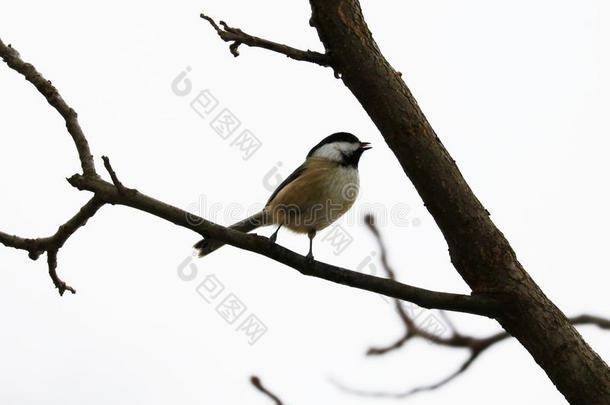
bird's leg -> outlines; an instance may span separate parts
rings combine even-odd
[[[316,234],[316,230],[311,230],[308,232],[309,244],[309,251],[306,257],[306,258],[308,262],[312,262],[314,261],[314,257],[312,251],[313,240]]]
[[[276,243],[277,235],[279,231],[282,226],[282,224],[280,224],[273,234],[269,237],[269,241],[273,244]]]

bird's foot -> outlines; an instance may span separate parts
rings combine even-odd
[[[312,253],[313,252],[309,252],[306,256],[306,261],[310,264],[314,262],[314,257]]]

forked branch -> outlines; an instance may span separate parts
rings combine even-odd
[[[394,280],[369,275],[319,262],[309,262],[305,257],[280,246],[270,243],[268,239],[257,235],[245,234],[219,225],[201,218],[195,218],[192,214],[128,188],[123,185],[107,157],[103,157],[105,167],[111,177],[112,183],[107,182],[97,175],[85,136],[77,123],[75,111],[68,107],[53,86],[30,64],[23,62],[17,52],[10,46],[5,46],[0,40],[0,54],[9,67],[24,75],[66,119],[67,126],[77,148],[83,169],[83,175],[77,174],[68,179],[71,185],[81,190],[93,192],[93,198],[51,238],[27,239],[0,233],[0,242],[8,246],[28,251],[31,258],[36,258],[43,252],[47,252],[50,277],[62,295],[65,290],[75,291],[58,278],[56,271],[58,251],[69,237],[105,204],[120,204],[144,211],[196,232],[203,236],[222,241],[233,246],[263,255],[297,270],[305,275],[321,278],[337,283],[385,295],[397,299],[410,301],[427,308],[438,308],[493,317],[501,304],[500,300],[492,296],[474,296],[432,291],[400,283]],[[295,54],[293,48],[288,48],[256,38],[223,24],[224,32],[210,19],[204,16],[217,30],[224,39],[248,43],[285,53],[292,57],[310,58],[311,52]],[[313,52],[314,58],[321,57]]]
[[[59,250],[65,243],[80,227],[84,226],[91,217],[103,206],[104,202],[100,199],[94,196],[70,219],[67,222],[60,226],[55,234],[49,237],[30,239],[8,234],[0,231],[0,243],[8,247],[27,251],[29,256],[32,260],[36,260],[46,251],[49,274],[60,295],[62,295],[66,290],[75,293],[75,290],[60,279],[56,272],[57,264],[57,255]]]
[[[503,331],[481,338],[462,334],[454,327],[452,322],[444,312],[440,312],[450,330],[449,336],[440,336],[427,330],[423,327],[417,324],[405,309],[401,301],[394,300],[394,306],[404,328],[403,335],[393,343],[383,347],[370,347],[366,354],[370,356],[377,356],[389,353],[402,347],[413,338],[420,338],[437,345],[459,349],[466,349],[469,354],[457,369],[438,381],[430,384],[407,389],[401,392],[368,391],[349,387],[333,379],[333,383],[346,392],[357,395],[371,397],[404,398],[422,392],[437,389],[447,384],[468,370],[481,354],[496,344],[511,337],[507,332]],[[382,267],[390,279],[396,279],[395,272],[389,264],[386,247],[372,216],[366,216],[366,224],[376,238],[381,252]],[[593,325],[606,330],[610,330],[610,320],[590,315],[581,315],[569,319],[572,325]]]

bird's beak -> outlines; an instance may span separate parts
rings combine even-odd
[[[372,147],[369,142],[361,142],[360,147],[360,149],[364,151],[367,150],[371,149]]]

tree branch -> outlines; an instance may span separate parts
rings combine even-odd
[[[9,67],[22,75],[45,97],[47,101],[65,120],[66,127],[75,145],[80,161],[84,176],[88,178],[97,178],[98,176],[88,142],[78,122],[77,114],[63,99],[55,87],[38,72],[34,66],[23,61],[17,51],[10,45],[5,45],[0,38],[0,56]],[[57,274],[57,255],[59,250],[73,233],[87,222],[104,203],[95,196],[82,207],[77,214],[60,227],[53,236],[44,238],[28,239],[0,232],[0,243],[6,246],[28,251],[30,259],[35,260],[46,251],[49,274],[60,295],[67,290],[75,294],[75,290],[60,279]]]
[[[283,403],[276,395],[271,392],[266,388],[265,388],[260,380],[258,376],[252,376],[250,380],[253,386],[262,393],[268,397],[272,400],[273,400],[276,405],[283,405]]]
[[[104,166],[111,178],[112,182],[120,194],[123,195],[127,194],[128,192],[132,192],[135,190],[127,189],[120,181],[116,173],[112,167],[109,158],[106,156],[101,156],[104,163]]]
[[[63,296],[63,293],[67,290],[74,294],[76,293],[76,290],[68,285],[62,280],[58,276],[56,271],[57,265],[57,258],[58,250],[48,250],[47,253],[47,259],[49,271],[49,274],[56,288],[58,289],[60,296]]]
[[[46,250],[50,275],[60,294],[71,289],[56,274],[58,247],[105,203],[126,205],[150,213],[214,239],[263,255],[293,268],[306,275],[412,302],[426,308],[443,309],[494,317],[523,344],[570,402],[584,405],[610,399],[610,370],[600,357],[588,346],[563,314],[543,293],[521,266],[508,242],[489,218],[489,214],[471,190],[453,160],[432,129],[400,75],[385,60],[367,28],[358,0],[311,0],[312,20],[327,51],[323,53],[301,50],[253,36],[221,22],[222,29],[209,17],[202,15],[214,28],[222,40],[231,42],[230,51],[237,57],[240,44],[267,49],[295,59],[332,67],[361,103],[382,134],[421,196],[448,243],[452,261],[458,271],[476,294],[472,296],[431,291],[399,283],[391,278],[383,279],[318,262],[310,263],[303,257],[287,249],[270,243],[263,236],[243,234],[202,219],[196,226],[186,219],[194,216],[136,191],[124,188],[108,162],[107,168],[114,183],[105,182],[97,175],[88,143],[78,122],[76,112],[67,105],[55,88],[33,66],[22,61],[15,49],[0,42],[0,55],[7,65],[29,80],[64,119],[77,149],[83,173],[68,179],[74,187],[93,192],[92,206],[70,226],[75,229],[45,244],[42,239],[30,240],[0,233],[0,243],[28,251],[33,260]],[[454,330],[448,339],[416,330],[415,324],[393,348],[399,347],[415,335],[442,345],[470,348],[471,356],[458,371],[438,383],[420,389],[432,389],[447,383],[468,368],[482,351],[509,336],[505,332],[477,341]],[[606,328],[609,321],[584,314],[577,320]],[[405,312],[405,324],[413,323]],[[508,296],[513,304],[509,306],[503,298]]]
[[[308,50],[305,51],[282,44],[264,39],[248,34],[237,28],[231,27],[223,21],[220,21],[221,29],[212,18],[202,13],[200,17],[209,22],[223,41],[231,43],[229,47],[231,52],[235,57],[239,56],[238,47],[242,44],[252,47],[256,47],[265,49],[282,54],[294,60],[304,61],[327,67],[332,65],[330,57],[326,54]]]
[[[438,345],[455,348],[462,348],[468,350],[469,354],[457,370],[436,382],[431,384],[414,387],[401,392],[370,391],[353,388],[332,379],[333,384],[343,391],[350,394],[367,397],[379,397],[400,399],[408,397],[418,393],[435,390],[444,386],[460,376],[472,366],[481,354],[496,344],[512,336],[503,331],[484,338],[479,338],[472,336],[455,335],[445,339],[430,339],[427,332],[416,326],[410,327],[405,324],[407,330],[402,337],[392,344],[384,348],[371,348],[367,351],[367,355],[382,355],[401,347],[412,337],[419,337]],[[586,314],[568,319],[572,325],[593,325],[605,330],[610,330],[610,320]]]
[[[263,255],[293,268],[305,275],[317,277],[341,284],[413,302],[423,307],[444,309],[493,317],[501,304],[498,298],[484,295],[473,296],[432,291],[411,286],[391,280],[364,274],[319,262],[310,263],[306,258],[278,245],[269,243],[268,239],[257,235],[244,234],[199,218],[193,221],[194,216],[182,210],[147,196],[134,189],[127,189],[119,180],[107,157],[102,158],[113,183],[106,182],[97,175],[89,149],[87,141],[78,124],[75,111],[68,107],[53,86],[40,75],[33,66],[22,61],[16,51],[0,42],[0,54],[9,67],[24,75],[66,119],[67,126],[76,146],[83,168],[83,175],[77,174],[68,179],[71,185],[79,189],[94,192],[94,197],[51,238],[27,239],[0,233],[0,242],[7,246],[27,250],[32,259],[39,257],[41,253],[46,251],[48,256],[49,273],[60,294],[67,290],[74,291],[58,278],[56,271],[58,251],[69,237],[92,216],[105,203],[125,205],[149,213],[196,232],[205,237],[216,239],[231,245]],[[231,36],[226,38],[255,38],[222,24]],[[258,39],[247,39],[253,43],[259,44]],[[261,47],[269,47],[269,42],[263,42]]]
[[[99,178],[88,178],[77,174],[67,180],[78,189],[92,192],[106,203],[128,206],[151,214],[185,228],[193,230],[204,237],[218,240],[230,245],[262,255],[293,268],[303,274],[328,280],[337,283],[377,293],[402,300],[413,302],[422,307],[450,310],[492,317],[502,303],[499,298],[489,295],[477,295],[473,296],[432,291],[400,283],[394,280],[368,275],[317,261],[310,263],[305,257],[278,245],[269,242],[268,238],[253,234],[247,234],[224,227],[199,217],[134,190],[129,193],[121,193],[114,185]]]
[[[469,355],[462,363],[459,368],[447,376],[434,383],[413,388],[400,392],[393,392],[368,391],[351,388],[334,380],[332,382],[343,391],[360,396],[375,397],[404,398],[421,392],[435,390],[447,384],[465,372],[479,357],[482,353],[499,342],[511,337],[511,335],[504,331],[496,333],[484,338],[463,335],[456,330],[452,322],[445,313],[440,311],[452,331],[450,337],[442,337],[429,332],[419,326],[415,322],[404,309],[400,301],[394,300],[396,311],[405,329],[403,335],[393,343],[385,347],[370,347],[366,354],[370,356],[383,355],[398,349],[413,338],[420,338],[437,345],[448,347],[468,350]],[[390,267],[387,257],[387,250],[372,216],[368,215],[365,222],[370,230],[376,238],[380,247],[382,267],[390,279],[395,279],[395,271]],[[586,314],[568,319],[572,325],[594,325],[606,330],[610,330],[610,320]]]
[[[29,256],[32,260],[36,260],[46,251],[50,277],[61,296],[67,290],[75,294],[75,290],[60,279],[56,272],[58,251],[65,243],[80,227],[84,226],[87,222],[104,204],[102,200],[94,196],[71,218],[67,222],[60,226],[55,234],[49,237],[32,239],[24,238],[0,232],[0,243],[5,246],[27,251]]]
[[[489,213],[475,195],[453,159],[431,126],[400,73],[395,70],[383,55],[367,25],[359,0],[309,0],[312,11],[310,24],[315,27],[327,53],[332,54],[333,68],[340,73],[342,81],[360,103],[378,129],[417,191],[447,242],[452,264],[474,293],[485,293],[510,297],[511,306],[505,306],[495,319],[526,348],[569,403],[576,404],[610,403],[610,368],[604,361],[586,342],[566,317],[543,292],[525,270],[506,238],[493,222]]]
[[[36,70],[34,66],[21,60],[19,53],[10,45],[5,45],[0,38],[0,56],[7,64],[11,68],[25,77],[25,79],[35,86],[38,91],[44,96],[50,105],[58,111],[65,121],[66,127],[72,138],[76,147],[79,157],[84,175],[90,177],[97,177],[97,175],[92,155],[90,151],[88,143],[78,121],[77,113],[65,102],[55,87]]]

